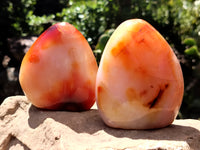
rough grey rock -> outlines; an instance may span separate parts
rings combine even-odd
[[[9,97],[0,105],[0,150],[14,149],[21,150],[69,150],[135,150],[200,150],[200,121],[191,119],[185,120],[175,120],[173,124],[165,128],[153,130],[126,130],[109,128],[103,123],[95,106],[89,111],[82,112],[50,111],[38,109],[29,103],[25,96],[12,96],[14,97]]]

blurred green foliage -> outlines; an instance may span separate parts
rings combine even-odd
[[[12,57],[9,53],[7,46],[7,38],[38,35],[54,23],[64,21],[71,23],[84,35],[93,49],[98,62],[100,61],[101,55],[105,46],[106,42],[110,36],[108,33],[109,30],[112,31],[122,22],[128,19],[137,18],[141,18],[147,21],[151,24],[162,34],[172,47],[175,53],[179,59],[183,70],[185,86],[185,92],[183,102],[179,116],[185,118],[200,118],[200,92],[198,91],[200,86],[200,56],[199,52],[200,46],[200,0],[122,0],[124,1],[116,0],[60,0],[56,1],[52,0],[4,0],[0,4],[0,21],[1,25],[0,32],[0,60],[2,61],[4,56],[7,55],[12,58]],[[0,69],[4,67],[1,65]]]
[[[71,0],[70,2],[69,0],[69,7],[62,10],[62,12],[56,14],[56,20],[59,21],[65,21],[70,23],[74,25],[77,29],[81,31],[84,36],[85,36],[89,43],[91,45],[94,47],[97,41],[99,36],[107,29],[113,27],[115,27],[115,19],[117,14],[116,13],[118,9],[117,5],[112,1],[114,0],[107,0],[79,1],[75,1]]]
[[[107,43],[110,37],[114,31],[116,29],[109,29],[105,31],[99,38],[94,51],[93,51],[95,55],[98,65],[99,64],[102,54]]]

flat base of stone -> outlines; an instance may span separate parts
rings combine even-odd
[[[98,111],[95,106],[90,111],[78,112],[56,111],[41,110],[30,104],[25,96],[13,96],[4,100],[0,107],[0,150],[14,149],[21,150],[47,150],[45,149],[54,150],[102,150],[200,150],[200,121],[191,119],[183,120],[175,120],[172,125],[165,128],[152,130],[130,130],[114,129],[109,127],[104,124],[98,113]]]

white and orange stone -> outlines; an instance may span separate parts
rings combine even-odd
[[[107,125],[115,128],[132,129],[146,129],[161,128],[170,125],[177,116],[182,101],[184,89],[184,82],[181,67],[178,60],[170,46],[157,30],[144,20],[138,19],[132,19],[126,21],[119,25],[109,40],[104,50],[100,63],[99,69],[97,73],[96,88],[96,96],[98,109],[102,118]]]

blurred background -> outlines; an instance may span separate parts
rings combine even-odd
[[[185,89],[183,101],[178,118],[191,118],[200,119],[200,44],[200,0],[122,0],[84,0],[86,1],[77,0],[2,0],[0,4],[0,87],[0,104],[7,96],[21,95],[23,94],[18,79],[19,70],[22,59],[25,53],[40,34],[46,29],[54,23],[64,21],[73,24],[86,38],[92,48],[98,63],[100,59],[105,45],[111,34],[120,23],[128,19],[135,18],[141,18],[147,21],[155,27],[166,39],[173,49],[181,64],[183,72],[185,85]]]

